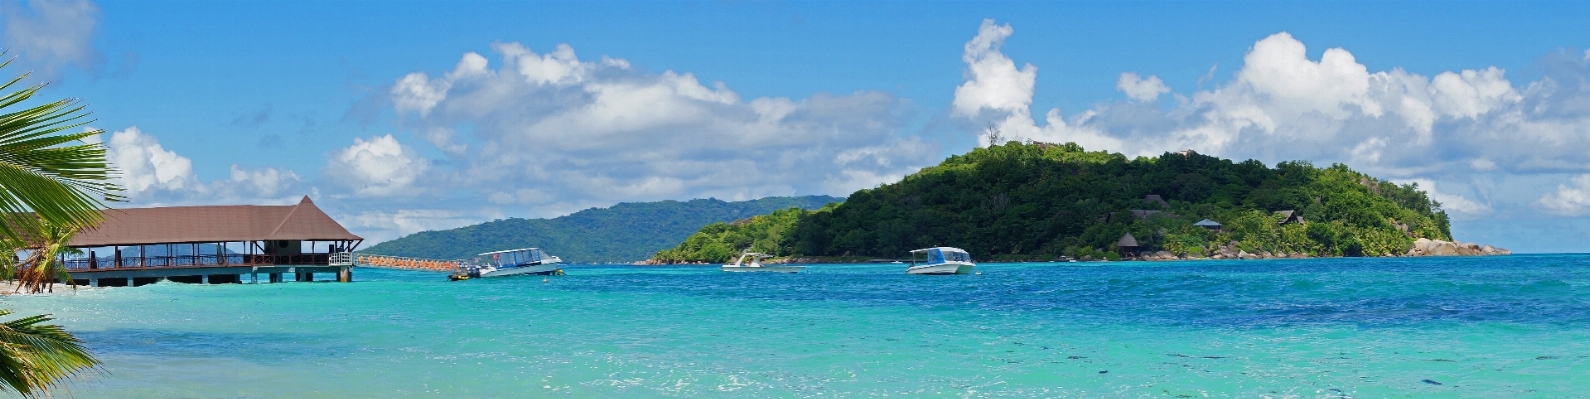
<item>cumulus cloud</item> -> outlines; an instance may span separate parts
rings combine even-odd
[[[1156,99],[1161,95],[1170,92],[1169,87],[1165,85],[1161,79],[1156,76],[1150,76],[1146,79],[1140,78],[1138,74],[1134,72],[1125,72],[1120,75],[1116,87],[1130,98],[1139,101],[1151,101]]]
[[[107,143],[107,159],[121,171],[121,184],[127,191],[128,197],[136,199],[148,193],[162,191],[181,191],[203,189],[194,173],[191,159],[165,149],[156,138],[144,134],[136,126],[115,132]]]
[[[191,159],[163,146],[156,137],[145,133],[135,126],[111,134],[109,140],[105,142],[107,159],[120,173],[118,182],[124,189],[132,206],[156,206],[229,203],[242,204],[262,204],[295,203],[298,197],[311,191],[297,174],[291,171],[273,168],[249,169],[235,164],[231,165],[229,178],[205,183],[198,178]]]
[[[1076,142],[1092,149],[1151,156],[1184,149],[1231,158],[1274,162],[1301,159],[1321,164],[1342,163],[1376,176],[1416,182],[1456,218],[1494,217],[1498,205],[1514,209],[1537,209],[1561,215],[1584,215],[1584,195],[1590,184],[1584,176],[1590,165],[1590,107],[1590,53],[1558,51],[1537,61],[1543,77],[1520,85],[1509,80],[1503,69],[1487,66],[1425,76],[1398,68],[1371,71],[1346,48],[1329,48],[1312,60],[1303,42],[1285,31],[1256,40],[1229,81],[1177,96],[1177,104],[1166,110],[1150,101],[1170,92],[1160,80],[1123,72],[1116,87],[1134,101],[1105,103],[1067,115],[1050,108],[1041,125],[1030,116],[1032,86],[1036,81],[1036,66],[1015,67],[1019,62],[1000,54],[1000,45],[1015,32],[1010,26],[985,21],[966,46],[966,80],[957,93],[951,114],[972,122],[991,121],[1008,135],[1041,141]],[[1563,176],[1579,176],[1550,193],[1542,193],[1530,184]],[[1454,192],[1481,192],[1486,201],[1477,201]]]
[[[0,43],[6,49],[44,74],[45,79],[53,78],[64,66],[72,65],[92,69],[102,61],[102,57],[92,44],[91,40],[99,24],[100,14],[99,8],[92,2],[85,0],[30,0],[25,3],[7,2],[0,3],[0,14],[4,14],[4,36]]]
[[[1420,190],[1425,192],[1432,200],[1441,203],[1441,208],[1458,219],[1470,219],[1488,214],[1492,212],[1491,206],[1471,200],[1463,196],[1444,192],[1437,189],[1436,182],[1429,179],[1418,178],[1393,181],[1398,184],[1415,184]]]
[[[476,53],[465,53],[450,70],[439,76],[417,71],[397,79],[388,93],[405,126],[448,158],[434,168],[390,137],[362,140],[335,155],[328,169],[362,196],[390,195],[414,184],[413,177],[426,170],[429,184],[472,192],[493,205],[542,208],[569,203],[604,203],[702,197],[738,198],[821,193],[841,195],[899,177],[933,161],[938,152],[929,143],[899,135],[904,105],[891,94],[871,90],[845,94],[817,93],[805,98],[768,97],[745,99],[722,82],[703,82],[690,72],[636,70],[627,60],[606,56],[593,60],[580,59],[574,48],[563,43],[543,54],[517,43],[495,43],[496,61]]]
[[[1015,32],[1009,24],[999,25],[991,19],[984,19],[976,37],[965,44],[962,59],[968,66],[965,72],[966,82],[956,88],[953,104],[956,113],[965,116],[976,115],[984,110],[1011,112],[1027,112],[1032,100],[1037,68],[1029,63],[1018,69],[1015,62],[999,51],[1005,40]]]
[[[1575,176],[1569,184],[1562,184],[1558,186],[1556,191],[1546,194],[1535,203],[1548,213],[1565,216],[1582,216],[1590,214],[1590,174]]]
[[[335,153],[328,163],[325,174],[335,182],[347,186],[360,195],[380,197],[407,193],[413,184],[427,169],[429,165],[427,160],[417,155],[414,150],[403,145],[389,134],[368,139],[355,138],[354,144]]]

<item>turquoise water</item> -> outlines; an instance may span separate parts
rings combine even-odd
[[[797,275],[731,274],[704,267],[570,266],[567,276],[507,278],[449,282],[440,274],[364,269],[356,271],[356,283],[301,283],[209,286],[172,283],[82,291],[72,295],[0,298],[21,314],[54,313],[107,363],[104,374],[71,386],[76,397],[250,397],[273,398],[408,397],[1228,397],[1584,397],[1590,388],[1590,255],[1532,255],[1483,258],[1368,259],[1030,264],[984,264],[981,276],[906,276],[901,265],[816,265]]]

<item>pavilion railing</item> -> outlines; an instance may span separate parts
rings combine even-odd
[[[335,254],[317,253],[294,255],[258,255],[236,254],[212,255],[128,256],[123,256],[119,265],[115,257],[77,258],[67,258],[62,265],[70,271],[157,268],[236,266],[306,265],[311,266],[338,265],[331,262],[334,255],[346,256],[346,253]]]

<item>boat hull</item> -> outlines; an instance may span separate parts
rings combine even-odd
[[[504,269],[498,269],[487,271],[482,271],[479,277],[502,277],[518,275],[550,275],[561,269],[558,263],[551,263],[549,264],[530,265]]]
[[[927,275],[942,275],[965,274],[970,274],[975,265],[964,263],[943,263],[945,264],[923,265],[909,267],[906,274]]]
[[[788,273],[798,273],[806,266],[744,266],[724,265],[720,268],[725,272],[765,272]]]

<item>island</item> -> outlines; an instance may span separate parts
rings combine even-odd
[[[911,249],[943,245],[964,248],[981,261],[1236,259],[1273,258],[1508,254],[1505,249],[1453,241],[1448,214],[1414,183],[1401,185],[1358,172],[1340,163],[1321,168],[1305,161],[1281,162],[1272,167],[1256,160],[1232,161],[1189,150],[1133,159],[1119,153],[1088,151],[1076,143],[1008,142],[954,156],[890,184],[854,192],[846,201],[812,210],[789,208],[732,222],[708,224],[672,248],[657,252],[646,264],[722,263],[744,250],[771,254],[786,262],[861,261],[902,257]]]

